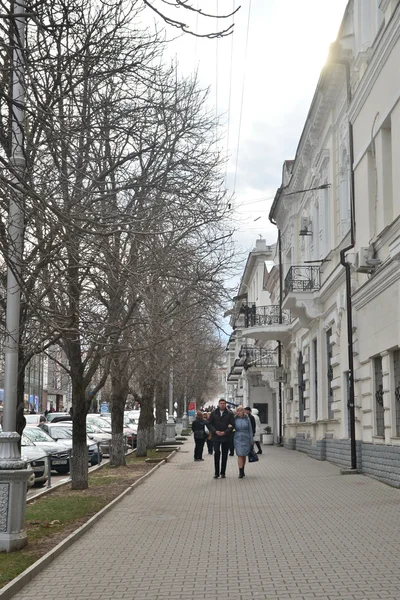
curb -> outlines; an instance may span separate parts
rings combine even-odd
[[[121,500],[135,488],[146,480],[151,475],[170,459],[178,450],[174,450],[173,452],[163,459],[163,461],[154,466],[151,470],[140,478],[85,523],[27,569],[3,587],[0,591],[0,600],[7,600],[11,598],[67,548],[73,544],[77,540],[99,520],[104,514],[110,510]]]

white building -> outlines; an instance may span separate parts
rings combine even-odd
[[[274,379],[274,371],[277,365],[277,342],[264,344],[253,337],[246,336],[246,332],[257,322],[279,322],[279,306],[271,304],[270,294],[265,288],[265,278],[267,271],[267,262],[271,263],[274,259],[276,246],[267,246],[265,239],[257,239],[255,248],[250,252],[239,287],[237,295],[234,299],[234,307],[231,312],[231,324],[233,331],[227,346],[228,365],[227,388],[227,400],[235,404],[241,404],[258,409],[261,424],[265,426],[270,425],[277,439],[278,433],[277,396],[278,386]]]
[[[400,201],[400,61],[400,0],[349,0],[336,42],[320,77],[294,159],[284,163],[281,183],[270,212],[270,218],[279,228],[278,249],[275,266],[267,275],[263,284],[272,304],[281,308],[279,323],[263,321],[260,303],[253,308],[254,318],[242,327],[240,335],[260,346],[277,340],[281,343],[283,374],[279,371],[283,411],[283,438],[286,447],[306,452],[311,456],[347,467],[355,466],[361,471],[400,486]]]

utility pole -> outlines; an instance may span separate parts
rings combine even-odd
[[[11,135],[11,166],[13,170],[13,188],[10,200],[8,230],[8,258],[6,324],[7,335],[5,343],[5,365],[3,421],[3,431],[0,435],[0,512],[6,515],[6,519],[0,519],[0,551],[12,552],[20,549],[27,544],[27,536],[24,530],[27,480],[31,472],[21,458],[18,445],[19,437],[16,431],[18,363],[20,316],[20,292],[19,277],[21,266],[23,243],[23,181],[25,169],[24,140],[24,105],[25,99],[24,74],[25,5],[24,0],[13,3],[13,13],[11,17],[12,76]]]

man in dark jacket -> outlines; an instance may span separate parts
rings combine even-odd
[[[214,478],[225,477],[226,466],[229,448],[229,440],[233,432],[235,422],[233,413],[227,409],[225,400],[221,398],[218,404],[218,408],[211,413],[207,427],[211,431],[214,449],[214,461],[215,471]],[[220,463],[221,455],[222,455],[221,465]]]
[[[245,408],[245,411],[247,415],[250,420],[252,428],[253,433],[253,437],[255,435],[256,431],[256,423],[254,417],[251,413],[251,406],[250,408],[249,406]]]

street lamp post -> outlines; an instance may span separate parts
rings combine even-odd
[[[14,5],[11,42],[13,51],[12,64],[12,128],[11,159],[13,171],[13,187],[9,207],[7,292],[5,358],[3,431],[0,435],[0,551],[10,552],[18,550],[27,544],[27,536],[24,530],[27,480],[32,472],[26,468],[26,463],[22,460],[18,446],[19,436],[16,430],[19,335],[20,323],[20,290],[19,279],[23,246],[23,193],[21,189],[25,168],[25,158],[23,144],[24,108],[24,58],[23,53],[25,34],[25,2],[21,0]]]

